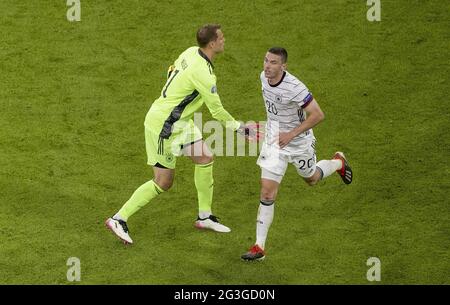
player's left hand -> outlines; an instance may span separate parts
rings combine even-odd
[[[278,143],[280,148],[282,148],[286,146],[295,136],[292,132],[285,132],[287,133],[280,132],[278,138]]]

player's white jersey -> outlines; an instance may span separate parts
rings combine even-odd
[[[280,132],[286,132],[290,131],[306,120],[306,112],[302,109],[307,106],[313,99],[312,95],[304,84],[289,72],[285,71],[282,78],[278,84],[272,85],[268,83],[263,71],[260,76],[262,87],[262,92],[267,114],[266,135],[265,141],[269,144],[273,143]],[[312,128],[296,137],[286,146],[282,149],[288,152],[295,152],[307,143],[311,143],[314,138]]]

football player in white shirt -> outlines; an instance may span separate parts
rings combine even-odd
[[[262,149],[257,163],[261,168],[261,188],[260,203],[257,216],[256,243],[241,258],[248,261],[261,260],[265,258],[265,243],[269,228],[272,222],[274,213],[274,204],[280,184],[289,162],[294,165],[299,175],[303,177],[306,183],[312,186],[321,180],[337,171],[345,184],[351,184],[353,173],[343,153],[337,151],[332,160],[322,160],[316,163],[315,146],[315,139],[312,128],[324,119],[324,115],[319,105],[305,85],[286,70],[287,52],[284,48],[275,47],[268,50],[264,59],[264,70],[261,74],[262,91],[267,115],[266,134]]]

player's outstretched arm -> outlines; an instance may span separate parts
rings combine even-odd
[[[225,127],[229,127],[235,131],[238,130],[241,124],[232,117],[224,108],[222,104],[218,93],[217,92],[216,81],[215,76],[210,73],[208,69],[203,70],[205,71],[200,71],[194,75],[193,74],[192,80],[196,89],[202,97],[211,114],[214,118],[222,123]]]

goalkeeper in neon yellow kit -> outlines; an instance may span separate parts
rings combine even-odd
[[[225,39],[219,25],[205,25],[197,31],[197,40],[199,47],[192,47],[183,52],[169,69],[168,78],[161,92],[161,96],[153,103],[145,119],[145,139],[149,165],[153,166],[154,178],[138,188],[131,197],[115,215],[106,221],[106,226],[113,232],[125,243],[133,243],[128,230],[126,220],[156,196],[168,190],[172,186],[176,161],[176,157],[182,154],[187,155],[195,164],[195,185],[198,193],[199,213],[195,226],[199,228],[209,229],[219,232],[230,232],[229,228],[220,223],[211,211],[213,192],[213,156],[203,141],[201,133],[192,121],[193,114],[205,103],[214,118],[220,121],[229,128],[248,135],[248,129],[235,120],[222,106],[216,87],[216,78],[213,71],[214,67],[212,61],[217,54],[223,52]]]

